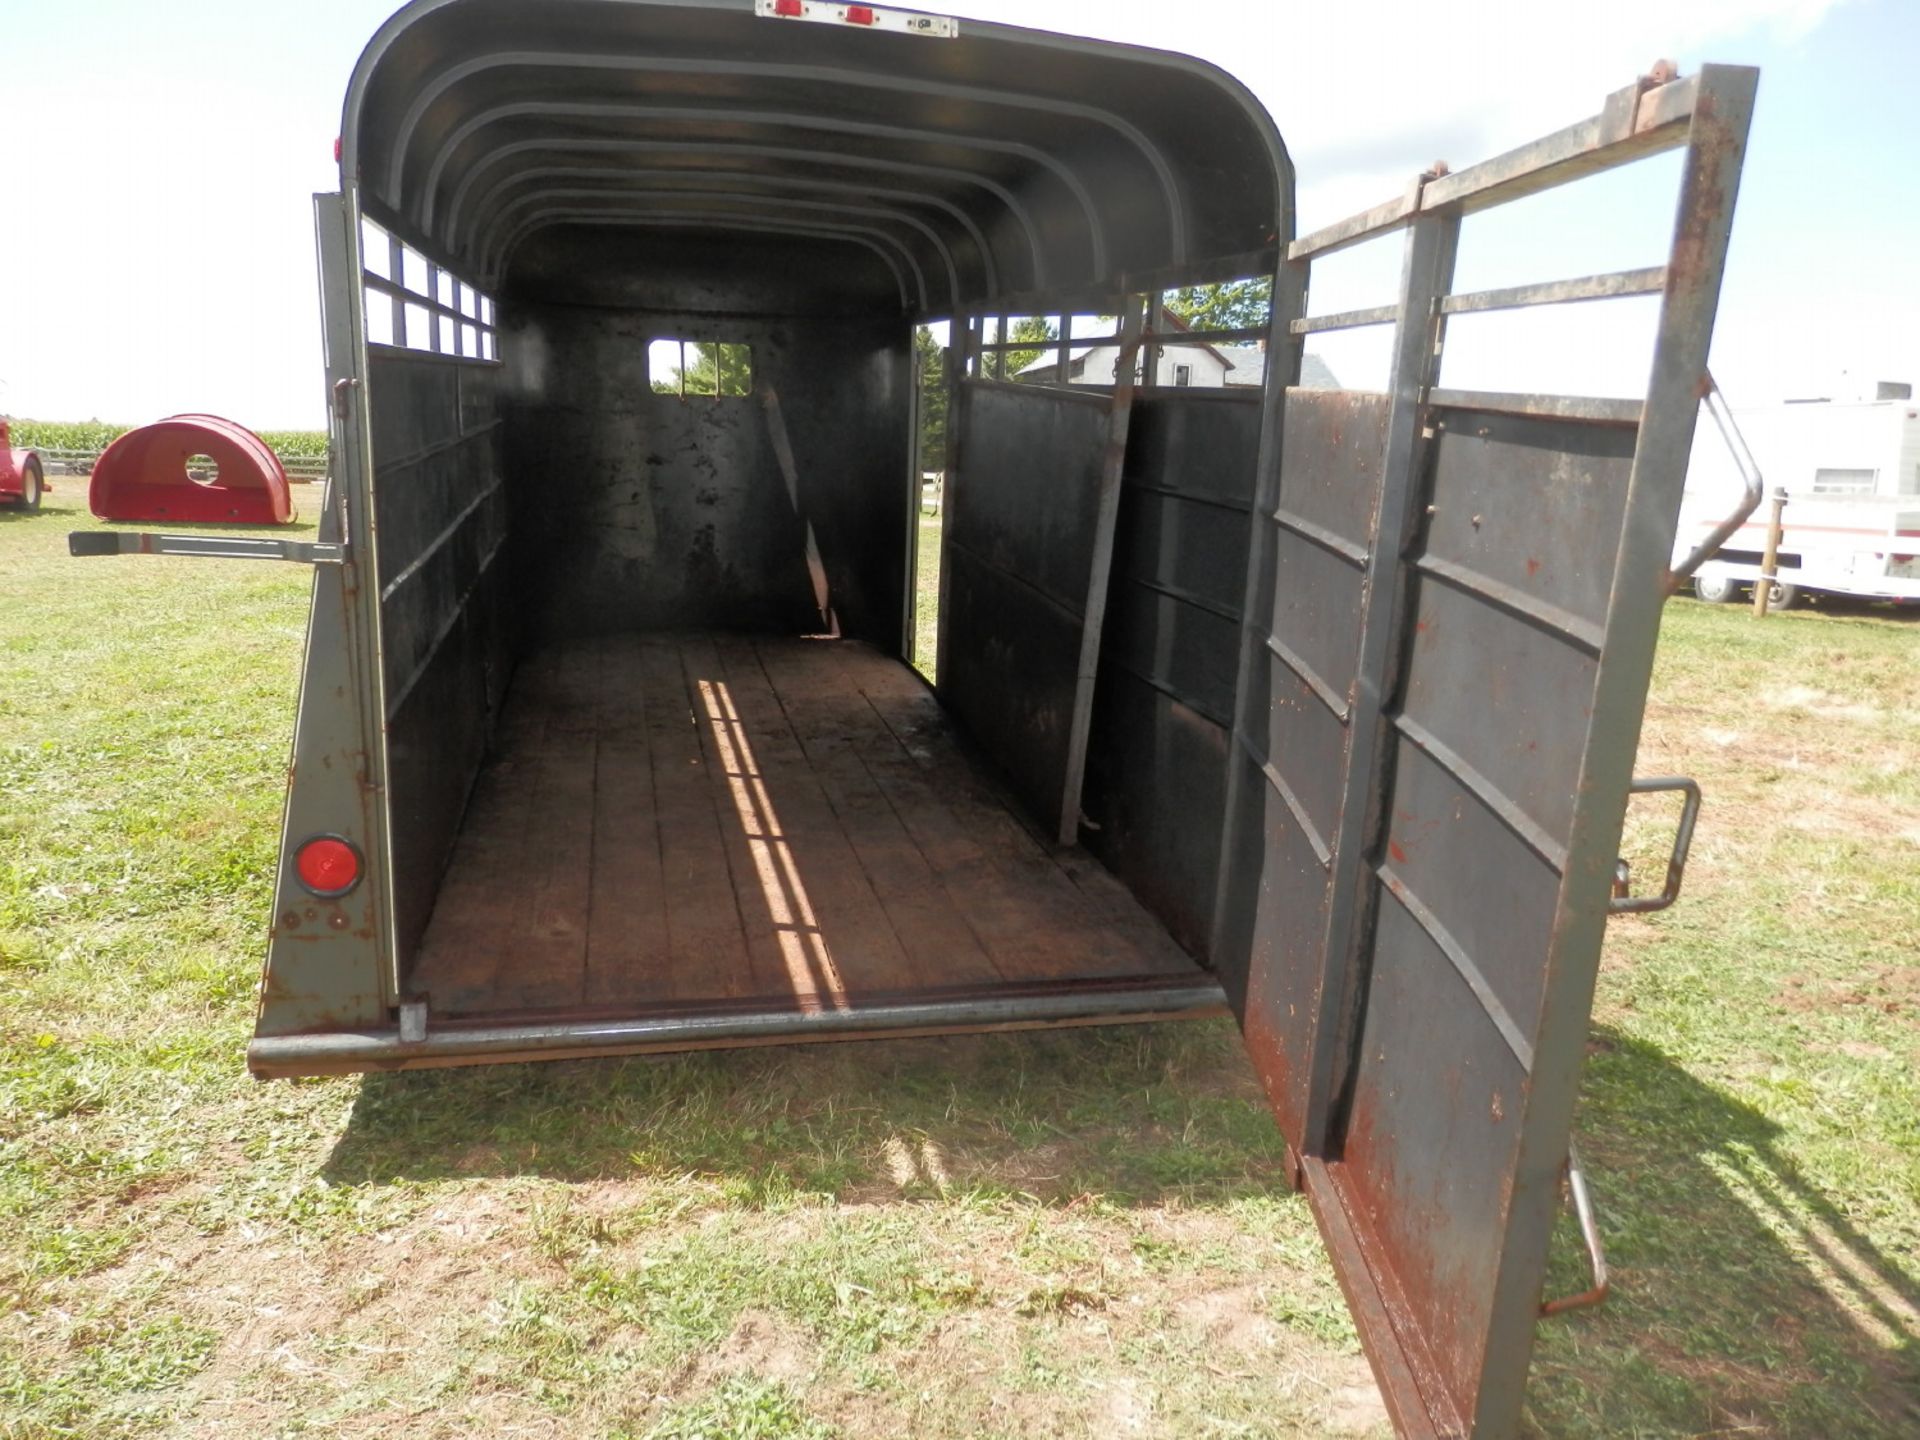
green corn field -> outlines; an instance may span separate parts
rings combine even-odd
[[[98,452],[134,426],[94,420],[82,421],[50,421],[16,419],[10,422],[12,442],[15,446],[64,451]],[[323,431],[272,430],[255,432],[281,459],[320,458],[327,454],[327,434]]]

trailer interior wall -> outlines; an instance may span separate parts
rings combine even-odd
[[[375,37],[350,100],[344,145],[365,215],[497,303],[497,361],[449,360],[375,346],[367,382],[394,778],[392,868],[397,989],[425,995],[420,958],[438,975],[477,833],[489,772],[515,758],[501,746],[511,670],[587,664],[575,642],[606,637],[836,634],[898,658],[904,646],[915,500],[913,324],[953,317],[957,355],[974,314],[1125,310],[1162,285],[1272,273],[1290,223],[1291,171],[1266,113],[1227,77],[1195,61],[989,26],[969,26],[958,40],[839,33],[819,25],[774,23],[742,4],[458,3],[413,5]],[[1124,445],[1117,525],[1099,502],[1116,430],[1110,391],[975,380],[954,394],[955,476],[946,528],[939,695],[984,776],[1002,784],[1034,836],[1055,830],[1072,785],[1087,845],[1197,962],[1210,962],[1247,539],[1264,421],[1263,392],[1146,392]],[[750,394],[657,394],[647,350],[660,339],[743,346],[752,359]],[[498,1009],[536,993],[500,968]],[[539,948],[508,919],[493,940],[504,951]],[[557,712],[509,730],[523,738],[575,723]],[[1090,710],[1082,644],[1097,660]]]
[[[516,534],[516,591],[534,639],[674,628],[750,629],[789,634],[839,632],[898,653],[907,563],[912,365],[892,279],[874,256],[826,242],[753,236],[718,237],[560,227],[529,237],[502,288],[503,419]],[[680,339],[745,346],[751,358],[751,393],[713,397],[655,393],[647,369],[651,341]]]

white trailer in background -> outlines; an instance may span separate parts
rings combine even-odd
[[[1909,385],[1882,382],[1871,400],[1799,400],[1735,411],[1739,428],[1754,456],[1769,493],[1780,487],[1787,493],[1773,607],[1789,605],[1804,591],[1869,598],[1920,601],[1920,414]],[[1736,508],[1744,483],[1730,453],[1708,426],[1696,434],[1677,539],[1676,560],[1707,536],[1717,521]],[[1765,502],[1696,572],[1692,588],[1701,600],[1736,601],[1760,578],[1770,507]]]

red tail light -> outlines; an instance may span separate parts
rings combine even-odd
[[[296,854],[296,872],[301,884],[316,895],[326,899],[341,896],[352,890],[359,881],[361,865],[359,853],[350,842],[335,836],[318,836],[303,842]]]

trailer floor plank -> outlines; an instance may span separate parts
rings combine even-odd
[[[1199,969],[1125,889],[1084,853],[1049,846],[1019,814],[995,775],[959,741],[939,704],[906,666],[856,641],[680,634],[567,641],[525,661],[515,678],[496,752],[483,771],[408,987],[447,1017],[644,1011],[705,1002],[826,1011],[939,990],[1177,978]]]

